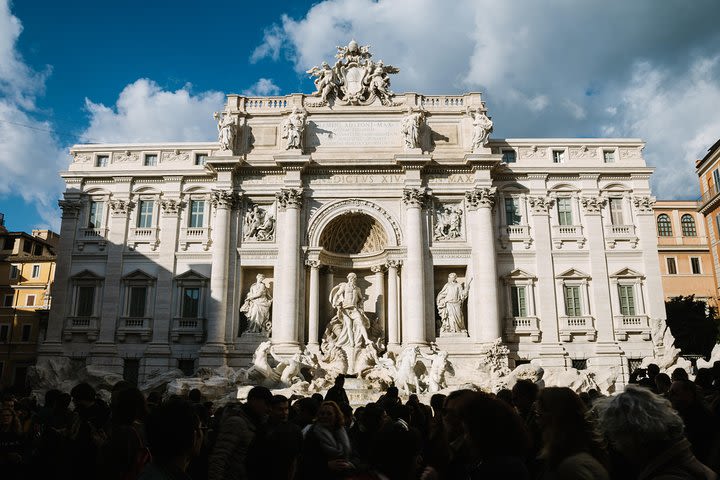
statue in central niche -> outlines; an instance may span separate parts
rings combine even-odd
[[[325,337],[337,347],[361,347],[372,343],[368,335],[368,330],[370,326],[370,322],[364,311],[363,304],[363,295],[361,289],[356,285],[357,275],[351,272],[347,276],[347,282],[340,283],[331,290],[329,300],[335,309],[336,313],[327,326]]]
[[[437,296],[436,301],[437,306],[441,319],[441,335],[444,333],[464,333],[467,331],[462,308],[463,303],[467,298],[469,291],[469,285],[472,280],[465,286],[457,282],[457,275],[451,272],[448,277],[448,281]]]

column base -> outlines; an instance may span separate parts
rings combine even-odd
[[[275,343],[273,340],[272,347],[275,353],[281,355],[290,355],[301,352],[303,348],[300,342],[279,342]]]
[[[542,344],[540,347],[540,352],[539,354],[541,365],[545,367],[566,367],[568,358],[567,353],[561,343],[551,343],[549,344]]]

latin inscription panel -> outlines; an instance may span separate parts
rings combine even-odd
[[[396,147],[401,146],[400,127],[398,122],[368,121],[309,121],[306,133],[306,146],[311,147]]]

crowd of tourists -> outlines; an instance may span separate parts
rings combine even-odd
[[[187,397],[144,394],[126,381],[114,386],[109,404],[102,401],[88,383],[78,384],[69,394],[54,390],[48,391],[41,406],[30,398],[19,399],[5,392],[0,413],[0,479],[42,478],[175,480],[314,479],[401,480],[422,479],[715,479],[720,467],[720,361],[711,369],[698,371],[693,382],[678,368],[670,378],[654,365],[634,372],[624,392],[605,397],[594,390],[579,394],[568,388],[542,387],[522,379],[510,389],[493,394],[466,389],[432,396],[427,406],[414,394],[403,400],[395,387],[388,388],[375,402],[352,408],[341,375],[325,395],[289,399],[258,385],[249,391],[246,401],[217,405],[204,400],[199,390],[192,390]]]

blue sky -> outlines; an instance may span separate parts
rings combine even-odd
[[[483,92],[495,124],[494,137],[640,137],[647,141],[646,161],[657,168],[652,187],[659,198],[693,198],[699,195],[693,164],[720,135],[720,32],[714,23],[720,16],[720,3],[715,0],[633,0],[584,1],[480,0],[327,0],[320,2],[76,1],[0,0],[0,168],[0,208],[11,231],[60,225],[56,202],[64,188],[56,173],[67,166],[67,146],[80,142],[204,141],[216,138],[212,112],[220,108],[226,93],[271,94],[312,93],[312,82],[303,71],[332,57],[336,46],[353,38],[372,45],[375,56],[402,69],[393,79],[393,90],[427,93]]]

